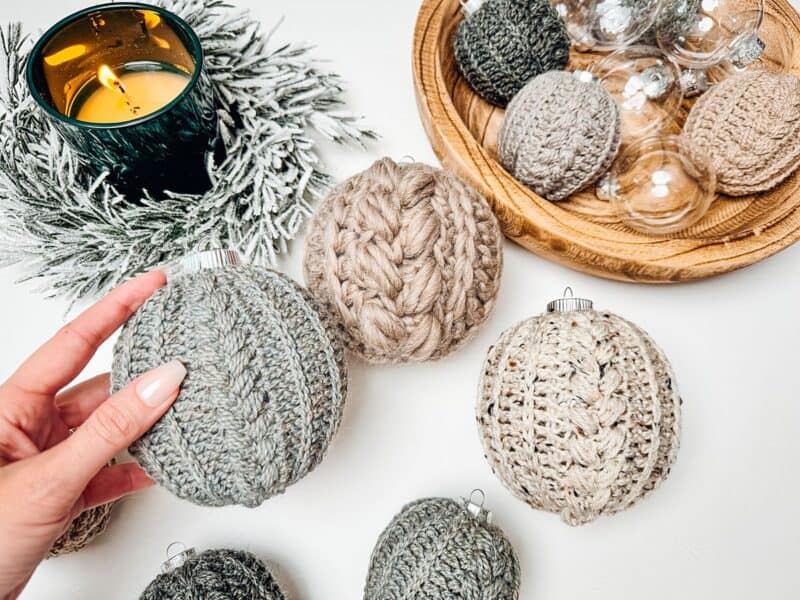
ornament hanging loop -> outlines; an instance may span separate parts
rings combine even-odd
[[[167,573],[182,566],[188,559],[193,557],[197,554],[194,548],[190,548],[181,542],[173,542],[167,546],[166,552],[167,560],[161,564],[161,573]]]

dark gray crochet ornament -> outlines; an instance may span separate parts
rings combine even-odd
[[[347,390],[347,374],[343,351],[330,318],[318,312],[316,301],[302,288],[288,278],[272,270],[235,264],[235,255],[220,251],[190,257],[184,264],[184,271],[173,277],[126,324],[113,350],[112,389],[117,391],[143,373],[173,359],[179,359],[188,370],[179,395],[172,407],[129,451],[152,478],[179,497],[204,506],[242,505],[253,507],[278,494],[313,470],[321,461],[340,424]]]
[[[500,529],[491,524],[491,514],[471,500],[458,501],[441,498],[418,500],[406,506],[392,521],[380,537],[372,556],[363,600],[515,600],[519,597],[520,568],[513,548]]]
[[[140,596],[141,600],[284,600],[285,596],[266,565],[255,556],[247,552],[224,549],[216,550],[209,550],[199,554],[190,549],[170,558],[162,567],[163,572],[154,579]]]
[[[487,0],[473,13],[468,15],[460,25],[456,34],[454,46],[456,62],[462,75],[476,92],[489,102],[504,108],[511,99],[530,79],[544,72],[566,68],[569,57],[570,42],[564,23],[548,0]],[[477,0],[466,3],[467,11]]]
[[[103,176],[96,179],[57,135],[30,94],[23,73],[31,43],[18,24],[0,32],[0,266],[20,264],[48,296],[62,295],[71,300],[98,296],[131,276],[176,259],[188,252],[217,247],[237,247],[252,263],[272,265],[312,212],[313,203],[327,192],[331,180],[322,169],[318,145],[310,134],[312,130],[335,143],[360,145],[375,134],[361,127],[355,117],[343,110],[343,80],[325,71],[311,58],[309,46],[289,44],[275,46],[261,24],[247,13],[234,8],[224,0],[158,0],[161,5],[183,18],[196,32],[204,49],[206,69],[214,90],[219,120],[217,147],[223,146],[227,157],[209,156],[206,165],[212,188],[204,194],[168,194],[164,197],[125,197]]]

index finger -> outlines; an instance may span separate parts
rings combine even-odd
[[[125,283],[115,289],[63,327],[21,365],[9,380],[9,384],[29,394],[52,396],[76,377],[83,369],[103,342],[128,320],[154,292],[166,284],[166,275],[161,271],[152,271]]]

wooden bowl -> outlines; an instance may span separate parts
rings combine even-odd
[[[770,192],[743,198],[718,197],[705,217],[696,225],[676,236],[655,238],[626,228],[592,189],[556,204],[541,198],[506,172],[496,158],[496,140],[504,112],[481,99],[458,73],[453,54],[453,35],[463,16],[459,0],[423,0],[415,30],[413,64],[417,101],[425,130],[442,164],[472,183],[489,199],[506,235],[532,252],[583,272],[617,280],[659,283],[690,281],[717,275],[753,264],[789,246],[800,237],[800,176],[796,173]],[[788,26],[793,39],[800,39],[800,18],[786,0],[767,0],[767,10]],[[584,66],[594,58],[589,55],[572,54],[570,68]],[[800,42],[792,55],[793,72],[800,73]],[[683,120],[692,103],[686,100],[681,116]],[[755,4],[754,0],[742,0],[743,9]]]

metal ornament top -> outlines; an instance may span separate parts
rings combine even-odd
[[[243,264],[241,257],[237,251],[232,249],[216,249],[188,255],[182,259],[179,264],[179,271],[183,274],[191,274],[196,273],[204,269],[211,269],[229,266],[238,266]]]
[[[161,573],[167,573],[181,566],[189,559],[197,555],[194,548],[190,548],[179,542],[172,542],[167,548],[167,560],[161,564]],[[183,547],[177,552],[173,554],[173,549],[177,546]]]
[[[564,296],[560,299],[554,300],[547,305],[547,313],[557,313],[591,310],[593,307],[593,303],[590,299],[576,298],[571,287],[565,288]]]

